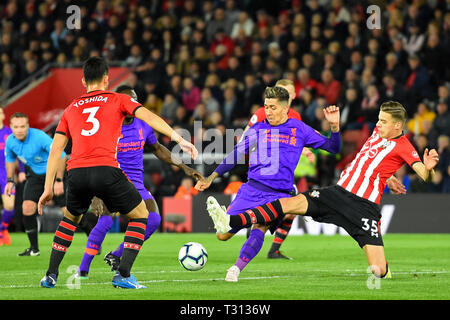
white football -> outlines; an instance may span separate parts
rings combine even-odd
[[[199,243],[194,242],[190,242],[183,245],[179,252],[178,258],[181,265],[187,270],[192,271],[196,271],[202,269],[205,265],[208,259],[208,255],[206,249]]]

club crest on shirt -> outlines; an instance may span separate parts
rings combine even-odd
[[[319,198],[320,196],[320,191],[316,190],[313,190],[313,191],[309,193],[311,197],[315,198]]]

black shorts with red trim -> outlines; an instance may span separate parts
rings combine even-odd
[[[383,242],[380,227],[380,220],[381,218],[380,209],[378,205],[366,199],[359,197],[337,185],[329,187],[311,190],[303,193],[307,199],[308,203],[308,209],[305,215],[310,216],[317,222],[331,223],[343,228],[351,236],[356,240],[361,248],[366,244],[373,245],[383,246]]]
[[[126,176],[122,170],[118,168],[106,166],[95,167],[75,168],[68,171],[67,178],[67,187],[66,196],[67,210],[73,215],[78,216],[87,212],[90,206],[93,197],[95,196],[101,199],[104,203],[109,212],[119,212],[126,215],[139,205],[142,200],[142,198],[136,188]]]

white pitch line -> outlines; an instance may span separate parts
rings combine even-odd
[[[143,284],[170,282],[190,282],[213,281],[224,281],[223,277],[219,278],[195,279],[170,279],[150,280],[138,281]],[[441,271],[434,271],[429,270],[425,271],[392,271],[393,276],[398,275],[430,274],[450,274],[450,271],[443,270]],[[278,276],[271,276],[249,277],[240,277],[239,280],[253,280],[270,279],[289,278],[296,277],[299,275],[282,275]],[[0,289],[9,289],[32,288],[39,287],[39,285],[2,285]],[[104,285],[111,285],[111,282],[85,282],[81,281],[81,286]],[[346,273],[340,275],[344,276],[364,276],[369,273]],[[305,274],[301,276],[306,277],[317,277],[318,270],[314,270],[314,274]],[[144,274],[153,273],[166,273],[167,271],[156,271],[152,272],[133,272],[136,273],[140,273]],[[184,271],[169,271],[167,272],[171,273],[186,272]],[[68,284],[60,284],[59,287],[66,286]],[[347,272],[351,272],[351,270],[346,270]]]
[[[174,282],[190,282],[213,281],[224,281],[224,277],[220,278],[200,279],[168,279],[154,280],[150,280],[138,281],[142,284],[151,283]],[[273,276],[251,277],[240,277],[239,280],[253,280],[270,279],[285,278],[294,277],[294,275],[290,276]],[[8,286],[0,286],[0,289],[4,289],[31,288],[40,287],[40,285],[10,285]],[[101,285],[112,285],[112,282],[100,282],[92,283],[80,281],[81,288],[82,286]],[[67,284],[62,284],[58,287],[67,286]],[[70,286],[74,286],[72,283]]]

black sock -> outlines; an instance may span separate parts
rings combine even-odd
[[[36,214],[34,214],[30,216],[24,216],[23,219],[24,227],[26,232],[29,239],[31,249],[38,250],[38,227]]]
[[[62,261],[67,250],[72,243],[73,237],[77,227],[77,224],[65,217],[60,223],[55,233],[53,241],[51,254],[50,259],[49,267],[47,272],[47,276],[52,273],[58,275],[59,271],[59,266]]]
[[[291,228],[293,221],[293,219],[284,219],[281,224],[279,228],[277,229],[275,233],[274,238],[270,252],[274,252],[278,250],[286,238]]]
[[[379,278],[385,278],[388,273],[388,264],[386,261],[386,270],[384,275]]]
[[[90,224],[86,215],[83,215],[83,217],[78,225],[78,228],[82,230],[88,236],[94,227]]]
[[[233,228],[238,227],[242,227],[253,224],[266,224],[276,220],[279,216],[283,215],[283,212],[281,204],[279,200],[274,201],[255,208],[247,210],[246,212],[236,215],[230,216],[230,227]]]
[[[139,252],[144,241],[145,234],[147,222],[147,219],[143,218],[138,219],[134,219],[130,220],[125,233],[124,242],[124,248],[120,263],[118,269],[121,276],[126,277],[130,277],[130,271],[135,260]]]

